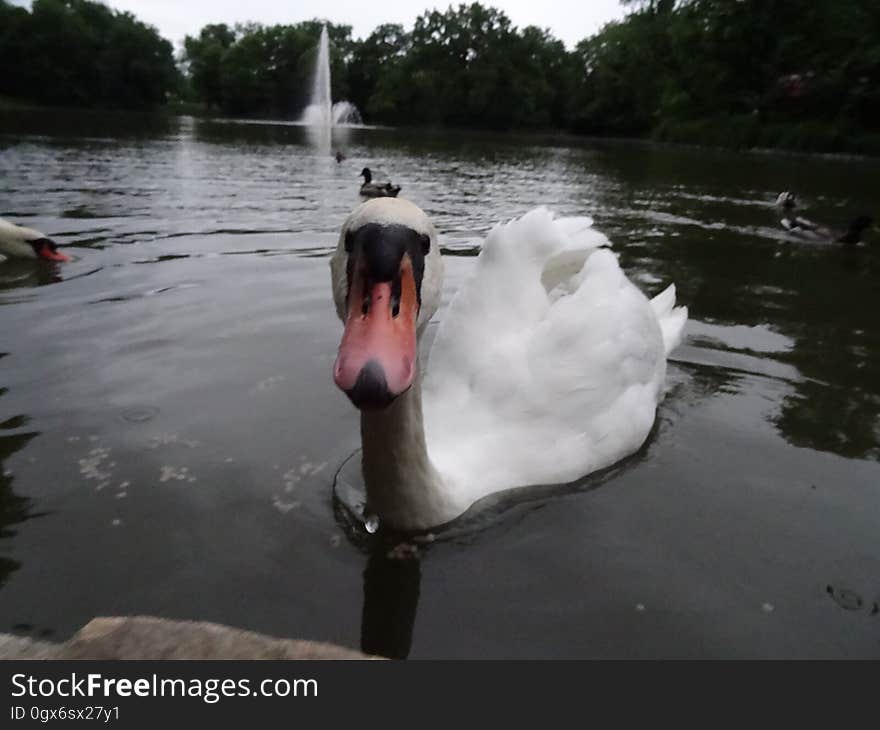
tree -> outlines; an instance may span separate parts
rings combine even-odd
[[[174,63],[171,44],[159,36],[155,29],[142,23],[130,14],[112,11],[104,5],[86,0],[35,0],[30,11],[12,7],[4,0],[0,0],[0,56],[4,71],[0,80],[0,92],[48,104],[96,105],[129,108],[148,107],[163,104],[178,84],[178,73]]]
[[[411,44],[410,37],[399,24],[384,24],[376,28],[368,38],[354,46],[351,61],[348,65],[348,84],[350,91],[349,100],[361,109],[366,110],[371,103],[376,92],[380,79],[386,74],[392,73],[392,65],[400,63],[409,51]],[[382,114],[382,99],[376,99],[375,103]]]
[[[359,103],[366,101],[367,114],[379,121],[486,127],[496,129],[523,127],[561,127],[566,125],[575,67],[563,44],[546,31],[532,26],[519,32],[503,12],[475,3],[443,11],[427,11],[416,19],[412,33],[406,36],[398,26],[382,26],[355,51],[352,65],[363,63],[363,69],[352,69],[350,78]]]
[[[186,36],[184,42],[185,56],[188,66],[193,91],[199,99],[210,106],[220,107],[223,101],[221,71],[221,63],[225,53],[235,41],[235,33],[225,24],[204,26],[197,38]]]
[[[185,56],[194,93],[202,101],[227,113],[237,115],[272,114],[290,117],[299,114],[308,102],[310,90],[309,85],[323,21],[314,20],[292,25],[265,26],[254,23],[236,26],[232,29],[225,25],[206,25],[197,37],[187,36],[184,42]],[[332,92],[334,98],[343,98],[348,94],[347,64],[352,55],[351,26],[327,24],[330,41]]]
[[[880,5],[870,0],[816,0],[807,4],[796,0],[681,0],[677,3],[651,0],[635,0],[624,3],[636,9],[620,22],[608,24],[597,34],[577,46],[581,72],[573,117],[574,127],[583,132],[617,134],[646,134],[683,125],[694,131],[700,124],[713,141],[754,143],[763,129],[825,129],[824,138],[830,141],[859,130],[876,132],[880,107]]]

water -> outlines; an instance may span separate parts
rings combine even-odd
[[[876,162],[736,154],[625,144],[422,131],[354,130],[342,165],[310,148],[303,127],[76,115],[57,119],[19,114],[1,120],[0,215],[51,233],[76,260],[58,269],[11,262],[0,266],[0,630],[64,639],[95,615],[146,614],[223,622],[276,635],[307,637],[409,657],[880,657],[880,357],[880,251],[786,242],[768,205],[781,189],[797,189],[811,218],[833,223],[870,207],[876,187]],[[671,358],[668,396],[647,446],[614,469],[570,487],[536,493],[533,500],[490,510],[461,532],[417,546],[420,560],[387,560],[388,548],[352,525],[331,499],[333,474],[358,445],[358,417],[330,378],[341,327],[333,312],[327,260],[344,217],[359,200],[357,175],[364,166],[383,171],[436,220],[448,255],[445,302],[470,269],[480,239],[492,224],[545,202],[563,214],[590,213],[613,241],[630,276],[650,295],[674,280],[691,313],[686,342]]]

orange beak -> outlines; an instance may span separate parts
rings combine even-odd
[[[62,253],[48,243],[43,243],[37,253],[38,257],[46,260],[58,262],[69,262],[70,257]]]
[[[369,283],[364,268],[358,268],[353,272],[348,298],[348,311],[343,335],[333,372],[336,385],[345,392],[356,406],[362,409],[383,408],[412,385],[417,368],[416,337],[416,323],[419,307],[411,260],[408,255],[403,255],[399,272],[399,293],[395,293],[395,286],[390,282]]]

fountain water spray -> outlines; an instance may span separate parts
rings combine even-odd
[[[311,131],[310,136],[314,145],[324,154],[329,154],[335,137],[337,142],[345,142],[343,130],[345,126],[361,123],[361,117],[356,107],[348,101],[340,101],[333,105],[331,97],[331,81],[329,47],[329,38],[326,25],[324,25],[321,32],[312,86],[311,100],[302,117],[302,122],[307,125]]]

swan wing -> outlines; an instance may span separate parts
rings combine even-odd
[[[675,290],[671,287],[651,302],[626,278],[604,235],[592,228],[591,218],[555,218],[549,210],[540,208],[490,231],[472,275],[455,295],[441,323],[431,351],[423,388],[425,426],[430,458],[462,499],[474,499],[504,488],[538,484],[565,483],[609,465],[638,449],[650,431],[665,377],[666,355],[680,339],[687,311],[674,306]]]

